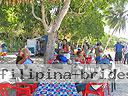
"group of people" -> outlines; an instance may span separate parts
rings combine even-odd
[[[57,59],[58,57],[59,56],[67,58],[67,62],[68,61],[74,61],[78,63],[79,62],[81,64],[87,64],[94,63],[99,64],[97,63],[102,64],[110,64],[110,62],[112,59],[110,55],[110,54],[105,55],[104,52],[102,45],[102,43],[101,42],[97,42],[94,46],[91,47],[89,43],[86,40],[83,45],[81,45],[75,46],[78,44],[72,44],[68,43],[66,39],[65,39],[61,41],[59,39],[59,42],[56,42],[55,50],[55,54],[58,54]],[[62,59],[61,61],[63,61]],[[75,62],[71,62],[73,63]]]
[[[92,63],[101,64],[110,64],[110,61],[114,61],[113,60],[110,54],[104,54],[104,48],[103,50],[102,44],[101,42],[97,42],[94,46],[90,46],[90,45],[86,40],[83,45],[80,45],[76,46],[76,44],[70,44],[65,38],[64,40],[57,42],[56,41],[55,50],[55,55],[56,55],[53,62],[51,63],[56,63],[56,61],[60,63],[77,63],[75,62],[82,64],[88,64]],[[122,44],[121,42],[117,42],[114,47],[115,49],[115,62],[116,64],[121,63],[125,63],[123,64],[127,63],[128,65],[128,43]],[[32,60],[30,58],[30,50],[29,52],[28,48],[23,48],[19,53],[17,57],[18,57],[16,61],[17,65],[19,62],[19,64],[24,62],[28,63],[32,63]],[[87,61],[90,60],[90,62]]]
[[[54,62],[53,60],[52,64],[59,63],[63,63],[65,64],[70,63],[71,60],[73,62],[71,63],[88,64],[87,60],[88,60],[89,57],[91,60],[91,62],[88,63],[104,64],[110,64],[113,60],[110,54],[104,54],[104,50],[102,46],[102,44],[101,42],[97,42],[94,46],[92,46],[87,42],[85,41],[83,45],[79,45],[77,46],[72,44],[72,45],[68,43],[66,39],[65,39],[62,41],[56,42],[55,50],[55,54],[53,55],[55,55]],[[127,47],[128,49],[128,43],[125,44],[125,45],[120,42],[117,42],[114,47],[115,47],[115,60],[116,62],[121,61],[122,61],[123,53],[125,58],[124,61],[124,62],[128,61],[127,56],[128,58],[128,52]],[[17,55],[16,65],[17,64],[32,64],[33,62],[30,58],[30,50],[29,52],[28,48],[23,48],[22,51],[21,49]],[[81,83],[77,82],[79,83],[75,83],[76,88],[78,92],[80,92],[84,90],[85,90],[86,83]],[[95,89],[90,89],[93,90]]]
[[[90,57],[93,62],[89,62],[89,63],[104,64],[110,64],[111,61],[115,61],[115,64],[123,63],[124,64],[128,64],[128,43],[124,42],[126,43],[117,42],[114,46],[115,56],[115,60],[113,59],[112,58],[110,54],[105,54],[104,52],[104,48],[103,50],[102,44],[101,42],[97,42],[94,46],[90,46],[90,45],[86,40],[83,45],[81,45],[75,46],[78,44],[70,44],[65,38],[64,40],[57,42],[56,45],[55,50],[56,54],[60,54],[67,58],[68,60],[72,60],[73,62],[74,57],[76,62],[80,62],[82,64],[86,64],[84,63],[88,64],[87,61],[89,57]]]
[[[122,64],[120,63],[127,64],[128,64],[128,43],[126,42],[127,43],[117,42],[114,47],[115,51],[115,63],[118,64]]]

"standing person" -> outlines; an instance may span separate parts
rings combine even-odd
[[[60,39],[58,41],[58,45],[60,51],[63,47],[62,40]]]
[[[87,55],[89,48],[90,47],[87,41],[85,41],[83,47],[85,54],[86,55]]]
[[[116,64],[123,63],[121,62],[122,60],[122,49],[125,47],[120,43],[122,42],[117,42],[114,47],[115,51],[115,62]]]
[[[71,44],[70,49],[70,51],[71,59],[75,58],[74,57],[74,51],[75,47],[74,44]]]
[[[100,60],[102,56],[103,52],[103,48],[101,42],[98,42],[95,47],[95,57],[96,55],[95,60],[97,65]]]
[[[74,51],[75,47],[74,44],[71,44],[70,49],[72,54],[74,55]]]
[[[58,54],[59,49],[59,45],[57,40],[55,43],[55,53]]]
[[[124,47],[124,64],[128,64],[128,42],[127,42]]]
[[[41,49],[40,46],[40,41],[37,40],[36,47],[37,51],[36,49],[36,54],[39,55],[41,55],[40,52],[41,54],[40,49]]]

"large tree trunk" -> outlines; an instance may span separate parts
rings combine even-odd
[[[0,0],[0,5],[2,2],[2,0]]]
[[[50,25],[48,32],[47,30],[48,36],[48,41],[46,49],[46,51],[44,59],[44,63],[48,63],[46,62],[50,59],[53,59],[54,58],[53,55],[54,57],[55,45],[54,47],[55,43],[57,32],[60,26],[62,21],[67,13],[70,6],[70,4],[71,0],[65,0],[65,3],[63,7],[59,13],[58,17],[56,18],[54,22]]]
[[[57,17],[54,21],[50,23],[50,25],[47,24],[46,19],[47,21],[45,14],[44,2],[45,1],[41,0],[41,8],[42,18],[37,17],[34,11],[34,4],[32,1],[31,5],[32,3],[32,13],[35,18],[43,23],[44,28],[48,35],[48,40],[46,48],[46,50],[44,58],[44,63],[48,63],[46,62],[50,59],[53,59],[54,53],[54,47],[57,33],[56,35],[56,33],[58,30],[60,26],[62,21],[67,13],[68,10],[70,6],[71,0],[64,0],[64,5],[57,16]]]
[[[55,37],[55,33],[48,33],[48,40],[46,48],[46,51],[44,59],[44,63],[47,64],[47,62],[49,59],[53,59],[54,57],[55,43],[56,38]]]

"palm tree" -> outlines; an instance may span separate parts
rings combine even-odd
[[[108,8],[106,14],[107,12],[106,16],[107,24],[109,25],[110,29],[114,29],[112,33],[110,38],[109,39],[105,48],[106,49],[110,41],[112,36],[115,32],[120,32],[118,33],[123,32],[127,31],[126,30],[126,23],[128,14],[128,10],[126,10],[127,0],[123,0],[123,2],[121,1],[115,2],[115,3],[111,5],[112,6]]]

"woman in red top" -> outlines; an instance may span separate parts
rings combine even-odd
[[[70,52],[69,51],[69,45],[67,44],[67,40],[65,38],[63,41],[63,51],[66,53]]]
[[[78,51],[77,54],[78,57],[74,60],[77,62],[80,62],[81,64],[85,64],[85,57],[83,55],[82,51]]]
[[[69,61],[70,57],[70,49],[68,43],[67,45],[67,40],[65,38],[63,41],[63,47],[62,52],[63,50],[63,54]]]

